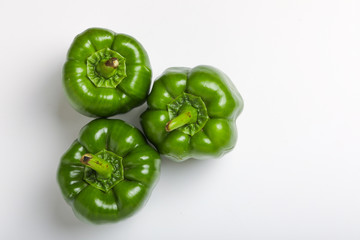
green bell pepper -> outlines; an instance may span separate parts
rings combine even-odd
[[[106,117],[125,112],[144,103],[149,91],[152,73],[148,56],[145,50],[139,42],[132,37],[124,34],[117,34],[109,30],[97,28],[91,28],[76,36],[67,54],[67,60],[63,69],[63,84],[68,98],[73,108],[85,115],[95,117]]]
[[[150,141],[158,150],[162,154],[174,161],[181,162],[191,158],[203,159],[211,157],[218,157],[233,148],[237,140],[236,119],[243,108],[243,101],[239,93],[228,77],[222,71],[210,66],[198,66],[192,69],[177,67],[168,69],[155,81],[151,92],[147,100],[148,108],[141,116],[141,124],[145,134]]]
[[[160,169],[160,156],[153,148],[148,145],[144,137],[139,130],[121,120],[109,119],[98,119],[92,121],[81,129],[79,136],[63,156],[62,156],[57,175],[58,182],[65,200],[71,205],[75,214],[81,219],[87,220],[94,223],[102,223],[118,221],[131,215],[137,210],[146,202],[159,175]]]

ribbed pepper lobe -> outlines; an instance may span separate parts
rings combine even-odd
[[[194,158],[199,159],[205,159],[219,157],[229,151],[235,146],[237,137],[236,124],[236,119],[242,110],[243,106],[243,101],[241,96],[227,75],[218,69],[210,66],[203,65],[193,68],[175,67],[167,69],[156,80],[147,101],[149,107],[141,116],[141,124],[145,134],[149,140],[158,150],[161,154],[174,161],[181,162]],[[199,111],[195,112],[194,109],[203,109],[204,112]]]

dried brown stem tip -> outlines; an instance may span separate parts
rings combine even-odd
[[[119,62],[117,58],[113,58],[109,59],[108,61],[106,61],[105,65],[109,67],[116,68],[119,66]]]

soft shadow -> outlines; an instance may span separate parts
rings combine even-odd
[[[184,178],[185,175],[187,179],[188,178],[200,178],[202,174],[203,171],[210,171],[210,169],[214,167],[218,164],[221,159],[211,158],[203,160],[195,159],[189,159],[184,162],[175,162],[163,156],[162,157],[162,163],[161,170],[164,176],[165,175],[170,175],[170,177],[175,179],[176,182],[176,178]]]
[[[110,118],[116,119],[120,119],[123,120],[128,123],[136,127],[140,130],[142,130],[140,122],[140,115],[146,110],[147,106],[147,104],[145,103],[137,107],[126,113],[117,115]]]
[[[48,161],[49,156],[45,156],[43,161],[46,165],[49,172],[42,177],[44,178],[41,195],[38,195],[38,201],[44,209],[43,216],[55,229],[61,229],[75,233],[80,233],[86,230],[91,232],[94,226],[108,226],[104,229],[112,228],[115,224],[97,225],[86,223],[78,219],[72,211],[72,207],[67,204],[62,195],[56,179],[57,170],[61,156],[77,137],[80,130],[86,124],[94,119],[83,115],[74,110],[69,103],[65,94],[62,83],[62,67],[64,62],[62,56],[56,58],[48,59],[47,61],[51,67],[41,74],[41,79],[38,79],[39,85],[38,92],[34,92],[33,100],[35,104],[40,110],[42,117],[47,122],[39,123],[47,126],[43,130],[48,129],[49,133],[43,141],[51,142],[56,146],[53,151],[54,156],[57,158],[53,161]],[[136,108],[125,114],[117,115],[111,118],[121,119],[140,128],[140,115],[146,108],[146,103]],[[117,228],[125,222],[120,223],[115,223]]]
[[[48,207],[52,217],[49,221],[53,222],[55,227],[58,228],[60,227],[64,229],[74,231],[79,231],[77,230],[83,231],[86,224],[77,219],[73,212],[71,207],[65,201],[57,184],[48,184],[48,190],[46,194],[50,194],[47,199],[50,199]]]
[[[55,114],[57,123],[59,128],[59,136],[62,136],[65,141],[67,145],[70,145],[72,141],[76,139],[80,130],[84,125],[93,120],[93,118],[88,117],[81,114],[72,108],[65,94],[62,84],[61,74],[60,72],[60,77],[59,81],[60,85],[57,94],[58,94],[57,99],[57,106]]]
[[[45,125],[51,129],[52,134],[48,136],[53,139],[46,139],[49,141],[55,142],[62,147],[69,146],[74,139],[76,138],[79,131],[83,125],[92,120],[92,119],[80,114],[73,109],[66,98],[62,83],[62,75],[63,57],[57,57],[59,58],[49,59],[47,61],[51,67],[46,68],[47,72],[43,72],[40,76],[45,76],[38,80],[41,84],[38,88],[40,92],[36,92],[33,99],[36,99],[36,106],[40,109],[44,119],[49,120]]]
[[[46,60],[48,66],[43,69],[39,69],[40,75],[34,78],[38,84],[38,92],[34,92],[34,95],[31,100],[40,111],[38,118],[43,120],[43,122],[38,122],[38,126],[47,133],[42,141],[50,143],[55,147],[50,152],[55,158],[49,159],[50,156],[43,155],[37,156],[43,158],[42,162],[47,171],[41,175],[43,179],[41,187],[42,191],[37,197],[44,211],[40,213],[47,222],[51,223],[50,226],[56,228],[73,229],[77,228],[81,230],[86,225],[78,220],[74,215],[70,206],[68,206],[63,198],[56,180],[57,169],[61,156],[75,139],[81,127],[87,122],[91,120],[79,114],[73,110],[67,101],[62,84],[62,69],[64,56],[56,56]]]
[[[121,229],[121,222],[108,224],[96,225],[88,222],[84,222],[77,218],[73,212],[72,207],[66,203],[57,184],[55,179],[55,181],[48,181],[44,183],[42,195],[38,196],[40,203],[44,209],[45,214],[44,218],[48,222],[47,226],[54,229],[49,229],[55,232],[62,231],[66,231],[70,234],[79,235],[81,236],[85,231],[89,234],[96,232],[101,235],[108,230],[114,228]]]

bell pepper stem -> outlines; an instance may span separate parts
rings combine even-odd
[[[114,57],[107,60],[100,61],[96,67],[96,71],[102,76],[105,78],[109,78],[114,75],[119,65],[119,60],[116,58]]]
[[[119,66],[119,62],[117,58],[114,57],[110,59],[105,62],[106,67],[107,66],[115,69],[116,68]]]
[[[179,115],[172,119],[166,124],[165,129],[168,132],[172,131],[185,125],[191,123],[196,122],[197,118],[197,110],[191,106],[187,106],[179,112],[181,113]]]
[[[89,167],[95,171],[101,176],[108,178],[110,177],[113,171],[113,168],[111,164],[105,160],[96,156],[92,154],[87,153],[82,156],[80,160],[81,163]]]

